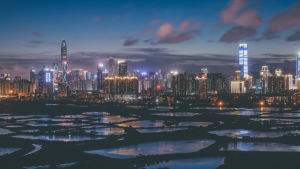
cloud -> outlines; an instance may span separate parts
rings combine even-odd
[[[152,25],[156,25],[160,23],[160,19],[156,19],[151,22],[149,23]]]
[[[236,15],[239,10],[247,4],[248,3],[244,0],[235,0],[231,1],[231,2],[229,6],[230,6],[230,7],[222,11],[221,12],[220,17],[221,15],[222,20],[227,23],[232,22],[235,18]]]
[[[252,26],[255,27],[259,27],[262,23],[263,25],[263,19],[262,21],[261,17],[257,16],[256,13],[256,9],[251,9],[245,12],[240,15],[235,19],[232,21],[235,23],[239,26],[244,26],[248,27]]]
[[[167,37],[160,40],[156,42],[152,42],[150,43],[155,45],[158,44],[169,44],[178,43],[190,40],[194,38],[195,34],[199,34],[201,32],[198,30],[193,30],[189,31],[183,32],[171,37]]]
[[[171,51],[166,48],[127,48],[122,50],[126,51],[141,52],[154,53],[158,53],[167,52]]]
[[[287,37],[286,36],[286,41],[299,41],[300,39],[300,30],[298,30],[294,32],[294,34]]]
[[[154,28],[149,28],[145,29],[138,33],[141,34],[152,34],[154,30],[152,29]]]
[[[267,54],[262,54],[262,56],[266,56],[270,58],[280,58],[289,59],[294,58],[294,55],[288,54],[279,54],[269,53],[265,53]]]
[[[193,28],[198,28],[202,25],[200,24],[202,23],[198,22],[193,24]]]
[[[42,37],[43,35],[41,33],[37,32],[33,32],[32,35],[33,36],[38,36]]]
[[[96,21],[96,22],[101,20],[101,17],[100,16],[96,16],[92,19],[95,21]]]
[[[298,3],[296,3],[292,5],[292,6],[287,12],[276,15],[269,21],[269,27],[267,31],[268,34],[278,32],[284,30],[288,30],[295,26],[300,25],[300,4]]]
[[[179,31],[183,31],[187,29],[190,22],[191,22],[192,18],[190,18],[188,19],[183,22],[178,30]]]
[[[158,30],[155,35],[156,38],[160,38],[165,37],[171,33],[173,29],[171,24],[167,23],[165,24],[163,24]]]
[[[128,39],[124,42],[123,46],[131,46],[135,44],[140,40],[137,39]]]
[[[240,40],[250,37],[254,36],[257,32],[257,30],[253,28],[249,27],[236,26],[234,27],[228,31],[221,37],[219,41],[224,42],[230,43],[231,42],[238,42]]]

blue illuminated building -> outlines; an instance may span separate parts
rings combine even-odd
[[[300,53],[297,53],[296,56],[296,76],[298,77],[299,74],[300,76]]]
[[[241,78],[243,79],[244,77],[248,77],[248,55],[247,44],[240,44],[239,47],[239,66],[241,73]]]

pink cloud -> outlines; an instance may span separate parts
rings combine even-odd
[[[43,36],[41,33],[37,32],[33,32],[32,35],[35,36],[41,36],[39,37]]]
[[[200,24],[202,23],[198,22],[193,24],[193,28],[198,28],[202,25]]]
[[[287,12],[276,15],[269,21],[269,25],[268,32],[277,32],[279,31],[291,29],[294,26],[300,25],[300,4],[298,3],[296,3],[292,5],[292,6]]]
[[[160,23],[160,19],[156,19],[151,22],[150,23],[150,24],[155,25],[159,24]]]
[[[193,18],[188,18],[190,19],[185,20],[181,25],[178,31],[183,31],[187,29],[189,24],[192,19]]]
[[[263,25],[263,19],[262,21],[261,17],[257,16],[256,13],[256,9],[251,9],[245,12],[240,15],[234,20],[232,22],[236,23],[239,26],[248,26],[259,27],[262,23]]]
[[[221,17],[224,22],[232,22],[232,19],[233,21],[238,11],[247,4],[247,1],[243,0],[233,0],[232,2],[231,0],[230,7],[222,11],[221,12]]]
[[[166,23],[162,25],[158,30],[155,35],[156,39],[157,38],[165,37],[171,33],[173,29],[171,24],[167,23]]]
[[[101,19],[101,17],[99,16],[97,16],[92,19],[95,21],[100,21]]]

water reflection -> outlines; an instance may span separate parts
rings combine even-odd
[[[127,121],[133,120],[137,120],[137,118],[128,117],[114,116],[106,116],[104,117],[100,117],[100,120],[91,122],[94,123],[117,123]]]
[[[135,128],[148,127],[159,127],[164,126],[163,122],[165,121],[161,120],[141,120],[139,121],[135,121],[124,123],[118,124],[118,126],[125,127],[133,126],[131,127]]]
[[[26,124],[26,125],[38,127],[45,126],[62,126],[67,127],[78,126],[82,126],[89,125],[91,124],[81,123],[64,123],[50,124],[33,123],[30,123]]]
[[[263,117],[300,117],[300,113],[271,113],[269,114],[260,115]]]
[[[16,125],[8,125],[10,126],[5,126],[3,127],[12,128],[17,128],[22,127],[24,126]]]
[[[16,133],[14,132],[13,132],[7,129],[0,128],[0,135],[8,134],[12,133]]]
[[[284,152],[300,152],[300,146],[295,146],[287,144],[270,142],[232,142],[227,144],[227,146],[220,149],[220,151],[267,151]]]
[[[166,116],[180,116],[191,117],[196,115],[200,115],[203,113],[199,113],[185,112],[178,112],[170,113],[172,112],[168,113],[151,113],[150,115]]]
[[[42,148],[42,145],[35,144],[31,144],[36,148],[34,150],[22,156],[26,156],[34,153],[38,151]]]
[[[86,118],[89,116],[81,115],[64,115],[60,116],[54,116],[57,118]]]
[[[144,129],[137,129],[138,132],[143,133],[148,133],[163,132],[171,132],[175,131],[189,129],[186,127],[179,128],[171,127],[168,127],[164,128],[160,128]]]
[[[16,135],[11,137],[27,139],[38,140],[56,141],[67,141],[65,142],[73,141],[77,141],[92,140],[97,140],[106,138],[104,137],[99,137],[81,136],[71,135],[67,136],[63,136],[47,135]]]
[[[268,113],[267,112],[253,111],[234,111],[230,112],[218,113],[216,114],[225,115],[243,115],[247,116],[254,115],[259,115],[264,113]]]
[[[244,136],[257,137],[261,138],[266,137],[279,137],[284,135],[288,133],[300,133],[300,131],[296,130],[290,131],[255,131],[240,129],[230,129],[226,130],[221,130],[209,131],[209,133],[214,134],[221,136],[225,136],[235,138],[241,138]]]
[[[219,165],[223,164],[225,157],[196,157],[198,158],[193,158],[181,159],[171,160],[167,162],[163,162],[161,163],[148,166],[145,167],[146,169],[163,168],[178,169],[200,169],[198,168],[207,169],[214,169],[218,167]]]
[[[119,147],[107,149],[99,150],[85,151],[86,153],[97,154],[107,156],[113,158],[125,158],[134,157],[140,154],[145,155],[160,154],[164,154],[183,153],[194,152],[204,148],[214,143],[216,141],[212,140],[182,140],[178,141],[160,141],[156,142],[142,143],[134,145],[130,145]]]
[[[89,133],[92,132],[97,132],[96,136],[97,135],[117,135],[126,134],[124,130],[125,129],[119,128],[98,128],[96,129],[84,130]]]
[[[9,148],[3,147],[5,148],[1,147],[0,148],[0,156],[7,154],[9,154],[16,151],[20,150],[22,148]]]
[[[85,112],[81,114],[88,115],[104,115],[102,116],[106,115],[110,115],[110,113],[106,112]]]
[[[158,106],[153,108],[147,109],[149,110],[162,111],[168,111],[172,109],[178,109],[178,107],[170,106]]]

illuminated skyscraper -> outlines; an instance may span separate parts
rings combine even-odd
[[[300,52],[296,54],[296,76],[298,77],[300,74]]]
[[[104,81],[103,70],[104,72],[103,68],[103,64],[99,64],[97,68],[97,91],[99,92],[103,92],[104,88]]]
[[[31,70],[30,71],[30,82],[35,83],[35,73],[34,64],[33,62],[33,66]]]
[[[64,40],[62,41],[61,50],[61,58],[62,68],[62,72],[61,81],[63,82],[67,82],[66,74],[67,74],[68,69],[67,54],[67,50],[66,41]]]
[[[123,76],[127,76],[127,62],[125,61],[120,61],[119,59],[118,64],[118,76],[123,77]]]
[[[113,77],[114,75],[114,60],[112,56],[112,54],[109,59],[109,71],[108,75],[109,77]]]
[[[243,79],[243,78],[248,76],[248,59],[247,48],[247,44],[240,44],[239,47],[239,65],[241,73],[241,79]]]

